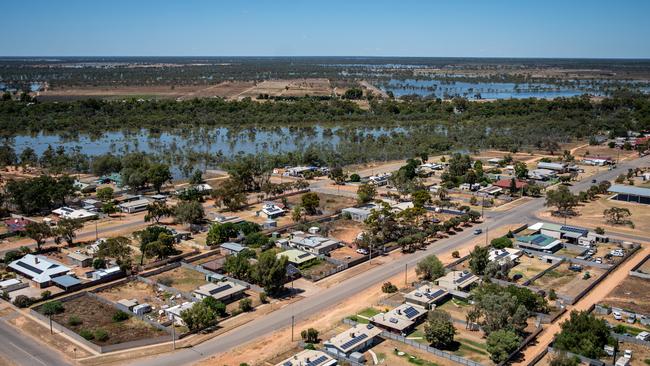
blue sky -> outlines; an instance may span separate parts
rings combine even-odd
[[[0,39],[0,56],[219,56],[223,55],[246,56],[388,56],[473,57],[585,57],[608,58],[650,58],[650,1],[552,0],[398,0],[392,1],[286,0],[248,1],[226,0],[155,0],[32,0],[28,1],[7,1],[0,5],[5,33]]]

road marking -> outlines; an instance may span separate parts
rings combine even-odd
[[[9,341],[8,343],[25,354],[39,363],[44,366],[46,366],[48,365],[35,356],[19,347],[15,344],[13,342]]]

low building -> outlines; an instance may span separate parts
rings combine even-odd
[[[645,188],[632,186],[622,185],[613,185],[607,190],[615,195],[611,199],[622,201],[638,203],[643,204],[650,204],[650,188]]]
[[[420,306],[426,309],[431,309],[447,300],[449,296],[449,292],[443,288],[427,284],[419,287],[416,289],[404,295],[406,303]]]
[[[285,256],[288,258],[288,262],[298,266],[305,264],[313,260],[317,259],[317,256],[311,253],[302,251],[297,249],[290,249],[277,254],[277,257]]]
[[[224,266],[226,258],[224,257],[220,257],[222,258],[217,258],[201,264],[202,265],[200,266],[209,271],[217,273],[223,273],[224,271]]]
[[[382,329],[395,333],[400,334],[404,336],[412,331],[418,323],[426,317],[428,310],[425,308],[420,306],[409,304],[403,304],[388,312],[375,315],[370,318],[370,323]]]
[[[227,242],[220,245],[220,250],[221,254],[226,256],[231,255],[236,255],[243,251],[247,249],[246,247],[240,244],[232,242]]]
[[[119,277],[123,274],[123,271],[121,270],[119,266],[114,266],[109,268],[97,270],[90,273],[90,277],[94,280],[106,280]]]
[[[563,247],[563,243],[559,240],[553,237],[542,234],[535,234],[529,235],[516,237],[516,246],[522,249],[532,250],[550,253],[552,253],[558,250]]]
[[[275,365],[278,366],[337,366],[337,361],[322,351],[306,349],[283,361]]]
[[[83,268],[91,266],[93,261],[93,257],[81,253],[73,252],[67,255],[68,258],[73,265],[78,266]]]
[[[489,262],[495,262],[502,264],[509,260],[516,263],[523,253],[522,250],[514,248],[505,248],[501,249],[490,249],[489,254]]]
[[[358,324],[353,327],[329,339],[328,341],[324,342],[324,347],[331,353],[346,357],[355,352],[360,352],[364,350],[375,343],[377,337],[381,334],[382,330],[379,328],[371,324]]]
[[[500,188],[504,190],[508,190],[512,189],[513,181],[513,179],[502,179],[493,183],[493,186],[495,186]],[[520,190],[528,186],[529,185],[525,182],[520,180],[514,179],[514,185],[516,190]]]
[[[77,289],[81,286],[81,281],[77,278],[70,275],[65,275],[52,278],[53,284],[58,287],[65,291],[71,291]]]
[[[528,227],[528,230],[548,236],[557,239],[563,240],[568,243],[582,245],[589,245],[596,241],[608,241],[606,237],[597,238],[596,234],[591,232],[587,229],[572,226],[539,222]]]
[[[24,218],[10,218],[3,221],[9,233],[20,233],[25,232],[27,224],[29,224],[31,221]]]
[[[214,214],[214,216],[213,221],[221,224],[228,223],[232,223],[234,224],[239,223],[244,221],[243,219],[237,216],[226,216],[218,214]]]
[[[11,279],[9,279],[2,281],[0,281],[0,291],[2,292],[7,291],[5,292],[10,292],[30,286],[27,283],[23,282],[18,279],[14,278]]]
[[[91,212],[87,210],[83,209],[73,209],[69,207],[63,207],[58,208],[52,211],[52,213],[62,218],[78,220],[87,220],[92,219],[97,217],[97,213]]]
[[[208,184],[207,183],[204,183],[196,185],[195,184],[194,189],[197,191],[202,193],[206,193],[212,191],[213,188]]]
[[[122,299],[116,302],[116,307],[121,310],[126,311],[133,311],[133,308],[139,304],[137,299]]]
[[[221,281],[221,282],[205,284],[194,290],[193,295],[199,299],[203,299],[207,297],[212,297],[223,302],[231,301],[241,296],[248,288],[244,286],[229,280]]]
[[[477,285],[480,279],[475,275],[468,271],[451,271],[444,276],[439,278],[435,282],[438,286],[445,289],[449,291],[460,291],[467,292]]]
[[[48,287],[52,285],[52,280],[57,277],[66,275],[71,269],[59,263],[40,255],[27,254],[21,258],[10,263],[7,267],[15,272],[29,279],[33,282],[40,288]]]
[[[582,162],[585,164],[596,166],[612,165],[615,161],[610,157],[601,157],[587,156],[583,158]]]
[[[190,309],[198,302],[184,302],[184,303],[170,307],[164,310],[165,314],[167,315],[168,319],[172,321],[177,325],[181,326],[185,326],[185,324],[181,317],[181,313],[186,310]]]
[[[351,207],[343,209],[342,212],[344,214],[349,214],[351,219],[359,222],[363,222],[369,217],[373,210],[378,209],[379,206],[373,203],[368,204],[358,207]]]
[[[273,203],[265,203],[262,207],[262,209],[258,212],[270,219],[273,219],[284,215],[285,211],[284,210]]]
[[[142,198],[137,200],[127,202],[119,204],[118,206],[122,212],[127,213],[135,213],[145,211],[151,202],[150,199]]]
[[[307,234],[301,231],[297,231],[292,233],[291,237],[288,242],[288,246],[317,255],[326,255],[331,251],[339,247],[340,243],[338,240],[328,238],[317,235]]]
[[[499,187],[493,185],[489,185],[479,190],[478,193],[481,194],[491,196],[496,196],[502,193],[503,189]]]
[[[567,164],[563,163],[544,162],[540,162],[536,165],[538,169],[546,169],[558,172],[559,173],[563,173],[567,171]]]
[[[544,181],[558,177],[557,176],[557,172],[553,170],[545,169],[534,169],[528,172],[528,177],[535,180],[539,180]]]

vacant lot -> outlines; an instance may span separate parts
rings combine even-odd
[[[650,280],[643,279],[633,276],[629,276],[611,292],[607,296],[602,303],[612,306],[628,310],[642,314],[646,314],[650,315]]]
[[[563,263],[558,267],[546,273],[540,278],[534,281],[532,285],[548,292],[552,289],[559,294],[571,297],[575,297],[588,286],[599,278],[604,273],[603,269],[592,267],[585,267],[582,272],[576,272],[569,270],[569,263]],[[591,275],[586,280],[584,277],[587,272]]]
[[[309,279],[313,276],[315,277],[319,277],[324,275],[331,271],[336,270],[337,266],[325,260],[320,260],[312,262],[314,263],[309,265],[305,267],[301,267],[301,271],[304,276]]]
[[[205,276],[203,273],[184,267],[178,267],[178,268],[158,274],[152,277],[153,280],[163,284],[185,292],[191,292],[201,285],[206,284]]]
[[[639,272],[650,274],[650,258],[647,258],[637,270]]]
[[[489,354],[486,349],[486,345],[482,331],[472,331],[467,329],[461,324],[455,321],[454,326],[456,329],[457,333],[454,338],[455,342],[450,348],[444,350],[461,357],[467,358],[485,365],[491,365],[493,364],[489,358]],[[407,337],[425,345],[429,342],[425,339],[424,327],[424,323],[422,323],[416,327],[416,329]]]
[[[272,97],[283,96],[294,96],[298,97],[303,96],[328,96],[332,94],[333,90],[329,80],[322,78],[315,78],[311,79],[277,80],[269,80],[261,82],[239,94],[238,97],[245,97],[256,98],[262,94],[267,94]]]
[[[328,224],[329,230],[328,236],[335,238],[340,241],[350,244],[354,242],[359,234],[363,231],[363,224],[355,221],[341,219]]]
[[[124,321],[116,322],[112,319],[117,310],[113,307],[97,300],[87,295],[63,302],[65,311],[52,317],[53,320],[77,333],[84,331],[88,331],[94,333],[98,330],[105,330],[108,334],[108,339],[102,341],[95,339],[90,340],[94,343],[100,345],[108,345],[161,336],[166,333],[134,317]],[[73,323],[70,319],[74,319]]]
[[[186,301],[183,297],[178,299],[172,294],[164,291],[158,291],[156,287],[140,281],[134,280],[121,285],[97,293],[97,295],[113,302],[125,299],[136,299],[140,305],[146,303],[152,306],[152,312],[147,315],[153,319],[164,322],[167,318],[164,315],[158,318],[157,313],[163,306],[173,306]]]
[[[363,257],[363,255],[356,252],[356,249],[348,246],[344,246],[334,250],[330,253],[330,257],[341,261],[348,262]]]
[[[372,347],[372,350],[377,356],[379,362],[378,365],[395,366],[411,366],[415,365],[426,366],[450,366],[456,364],[449,360],[442,358],[403,343],[392,340],[386,340]],[[369,363],[372,364],[372,357],[368,351],[365,356]]]
[[[340,196],[322,193],[316,193],[319,197],[320,201],[319,208],[322,212],[322,215],[331,215],[339,211],[344,208],[350,207],[356,204],[356,200],[350,197]],[[288,201],[291,206],[301,203],[302,195],[293,195],[288,197]]]
[[[605,197],[599,199],[591,202],[581,204],[577,209],[579,215],[570,219],[570,225],[595,228],[600,226],[604,228],[606,232],[609,230],[618,231],[632,234],[650,236],[650,211],[647,205],[611,200]],[[628,226],[620,225],[612,225],[607,223],[604,218],[603,211],[613,207],[618,207],[630,209],[631,214],[630,219],[635,225],[634,229]]]

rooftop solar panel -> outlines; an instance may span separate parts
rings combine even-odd
[[[464,282],[464,281],[474,275],[471,274],[473,273],[468,272],[467,273],[463,273],[459,278],[455,280],[455,283],[460,283]]]
[[[560,230],[563,231],[573,232],[577,233],[586,234],[588,233],[588,230],[583,229],[574,227],[566,226],[562,226]]]
[[[314,360],[307,363],[306,366],[316,366],[320,365],[328,360],[328,357],[323,355]]]
[[[429,292],[425,293],[426,297],[430,299],[434,299],[442,295],[445,291],[441,289],[439,289],[434,292]]]
[[[210,294],[216,294],[216,293],[224,291],[233,287],[229,284],[224,284],[226,285],[221,286],[209,291]]]
[[[37,274],[41,274],[43,271],[35,267],[21,261],[19,261],[18,260],[17,265]]]
[[[546,240],[546,238],[542,236],[537,236],[531,240],[531,243],[536,245],[540,244]]]
[[[418,315],[419,312],[414,308],[412,307],[408,307],[404,309],[404,314],[410,319]]]
[[[362,341],[367,338],[367,334],[362,334],[360,335],[355,337],[349,341],[345,343],[340,347],[343,349],[347,349]]]
[[[300,259],[310,256],[310,254],[309,253],[305,253],[298,256],[299,260]]]

